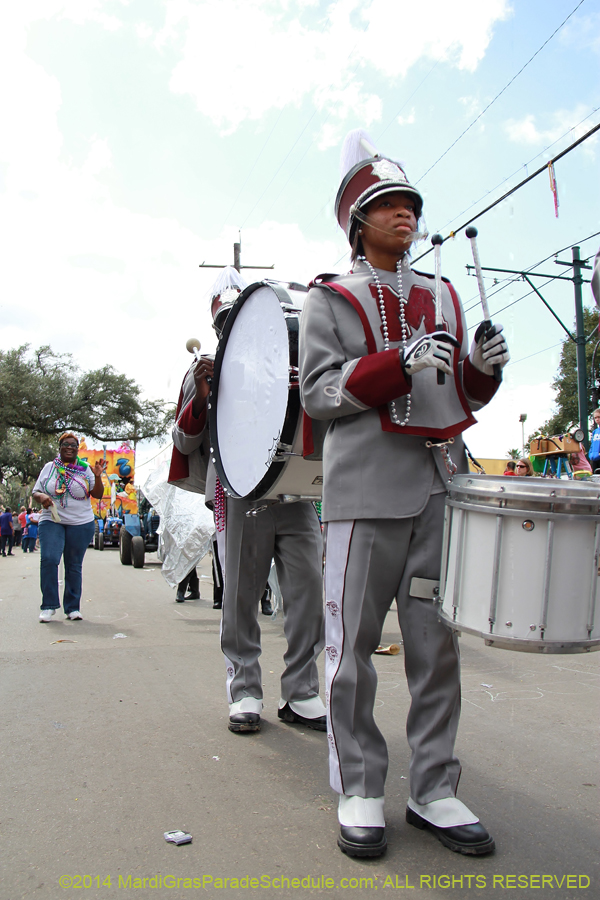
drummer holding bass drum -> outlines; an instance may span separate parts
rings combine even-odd
[[[316,659],[323,647],[322,543],[320,524],[313,504],[309,502],[264,502],[226,495],[215,472],[213,444],[217,437],[209,434],[208,418],[209,398],[215,369],[212,357],[200,356],[188,372],[181,389],[173,434],[174,445],[169,481],[185,489],[205,493],[206,503],[214,511],[218,550],[224,576],[221,633],[221,645],[226,661],[226,686],[229,705],[229,730],[237,734],[260,731],[263,703],[262,675],[259,660],[261,649],[258,610],[274,557],[284,605],[284,632],[287,640],[278,717],[289,724],[295,723],[320,731],[326,731],[325,706],[320,698]],[[246,284],[234,267],[226,267],[216,281],[211,294],[213,325],[221,340],[225,319]],[[231,439],[237,453],[246,454],[249,466],[252,449],[240,434]]]
[[[352,273],[343,276],[325,275],[316,278],[303,309],[300,338],[301,399],[310,417],[332,421],[324,442],[322,519],[326,524],[326,689],[329,717],[329,766],[331,787],[339,794],[339,848],[350,856],[375,857],[385,852],[384,788],[388,765],[387,746],[374,718],[377,677],[371,658],[378,645],[387,612],[396,598],[411,702],[406,729],[411,752],[407,823],[430,830],[446,847],[463,854],[480,855],[494,850],[494,841],[475,815],[456,796],[461,764],[453,752],[460,711],[460,672],[457,639],[438,617],[433,598],[439,585],[445,497],[451,474],[468,470],[461,433],[476,421],[471,412],[487,404],[498,388],[500,371],[510,357],[499,325],[478,329],[470,349],[461,302],[450,282],[412,270],[408,252],[417,235],[424,200],[397,163],[382,157],[355,132],[347,138],[350,162],[336,198],[336,216],[352,247]]]

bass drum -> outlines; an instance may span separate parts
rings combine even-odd
[[[322,487],[322,462],[303,459],[303,414],[299,396],[298,367],[299,316],[307,292],[273,283],[261,282],[250,285],[239,296],[227,317],[217,352],[209,411],[209,424],[212,447],[211,451],[217,474],[228,496],[252,500],[275,499],[284,501],[320,499]]]
[[[600,484],[527,477],[460,475],[454,477],[446,501],[446,515],[440,588],[441,618],[454,629],[483,637],[487,645],[530,652],[573,653],[600,649],[599,575],[598,570],[600,547]]]

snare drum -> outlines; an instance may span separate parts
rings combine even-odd
[[[305,460],[302,455],[302,411],[299,393],[298,368],[298,340],[300,312],[306,293],[290,288],[286,290],[279,284],[262,282],[252,284],[241,293],[228,315],[216,355],[209,414],[212,453],[218,475],[227,494],[236,498],[294,500],[303,499],[320,500],[322,488],[322,462]]]
[[[600,649],[600,620],[598,576],[600,529],[600,484],[520,477],[460,475],[453,478],[447,499],[440,588],[441,616],[452,628],[483,637],[487,645],[530,652],[573,653]]]

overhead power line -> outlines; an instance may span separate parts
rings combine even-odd
[[[417,184],[431,172],[434,167],[446,156],[477,122],[514,82],[518,77],[530,64],[574,14],[586,0],[581,0],[577,5],[565,19],[546,40],[531,57],[482,111],[427,170],[420,177],[416,182]]]
[[[562,341],[548,347],[524,357],[517,360],[512,360],[507,364],[507,368],[527,360],[533,357],[549,351],[561,346],[562,346],[563,342]]]
[[[280,111],[278,116],[275,122],[261,148],[241,187],[226,216],[219,232],[220,233],[227,223],[229,218],[248,182],[261,157],[275,130],[283,114],[285,107],[283,107]]]
[[[410,101],[420,89],[439,64],[441,60],[437,60],[412,93],[403,104],[402,106],[378,135],[376,139],[379,142],[394,120],[398,118],[400,114],[406,107]]]
[[[520,172],[523,167],[527,174],[527,167],[537,159],[553,147],[569,134],[573,132],[596,112],[600,109],[600,107],[596,107],[586,116],[575,125],[570,127],[559,137],[536,154],[527,162],[523,164],[514,172],[510,175],[503,178],[499,184],[485,192],[485,194],[462,211],[457,215],[461,216],[465,214],[492,193]],[[440,230],[443,230],[454,220],[450,219]],[[454,219],[459,216],[455,216]]]
[[[446,238],[455,236],[455,234],[474,222],[517,191],[540,174],[547,171],[550,164],[553,164],[565,156],[578,146],[597,132],[600,128],[600,124],[597,124],[582,136],[538,169],[481,211],[467,220],[459,226],[453,229]],[[416,263],[431,252],[433,248],[430,248],[415,260]]]
[[[148,460],[136,466],[136,471],[142,467],[147,465],[153,461],[161,455],[172,446],[173,442],[174,441],[170,441],[167,445],[160,450],[157,454]]]
[[[569,249],[574,245],[579,246],[596,237],[600,236],[600,231],[588,235],[588,236],[582,239],[571,242],[564,247],[553,252],[543,259],[523,270],[525,274],[535,274],[533,270],[539,267],[552,258],[555,257]],[[516,277],[503,279],[501,285],[498,289],[487,295],[489,301],[492,297],[496,296],[508,287],[521,280],[520,276]],[[494,316],[533,294],[533,291],[528,291],[527,293],[498,310],[493,311]],[[476,308],[480,305],[479,293],[471,298],[466,303],[474,301],[472,306],[464,308],[465,314]],[[560,273],[553,278],[551,278],[539,287],[543,287],[547,284],[561,278]]]
[[[302,137],[319,111],[315,109],[301,130],[261,194],[244,220],[240,228],[244,227],[275,180],[277,176],[300,141]],[[282,115],[287,106],[283,106],[275,125],[271,131],[268,138],[237,196],[234,203],[234,207],[262,153]],[[304,151],[286,182],[269,208],[270,210],[303,160],[309,149],[310,145]],[[348,57],[352,58],[358,46],[370,23],[367,21]],[[353,68],[347,75],[347,87],[361,63],[358,59]],[[325,124],[331,116],[331,112],[326,115],[321,125]],[[328,90],[333,87],[334,82],[330,83]]]

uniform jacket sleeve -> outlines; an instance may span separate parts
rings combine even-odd
[[[184,380],[177,405],[176,420],[172,430],[173,446],[168,482],[191,492],[205,493],[210,443],[207,425],[207,409],[197,418],[193,417],[192,404],[195,393],[195,384],[191,368]]]
[[[201,446],[207,423],[207,407],[202,411],[200,417],[195,418],[192,409],[192,405],[195,394],[195,384],[192,370],[187,374],[181,389],[176,412],[176,420],[172,430],[173,441],[177,450],[184,455],[188,455]]]

